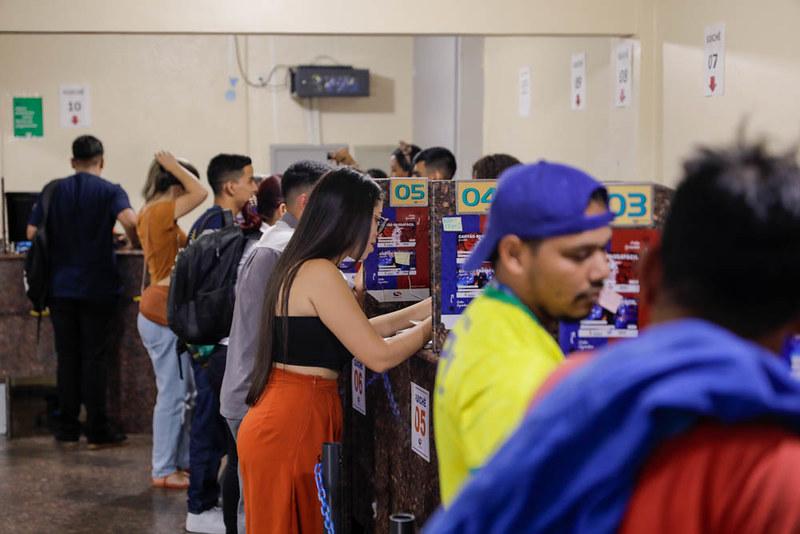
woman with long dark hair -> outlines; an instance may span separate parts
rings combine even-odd
[[[189,483],[187,474],[183,469],[189,466],[189,421],[184,409],[190,381],[180,376],[176,353],[177,336],[169,329],[167,318],[167,300],[171,274],[178,250],[186,245],[187,236],[177,224],[177,219],[189,213],[202,203],[209,194],[199,181],[199,173],[189,162],[177,160],[170,152],[159,151],[150,167],[143,193],[146,203],[139,213],[137,231],[142,247],[150,284],[142,293],[137,324],[141,339],[151,359],[156,380],[157,394],[153,418],[152,485],[161,488],[186,489]],[[184,373],[191,373],[188,355],[183,353],[180,362]]]
[[[267,285],[259,351],[247,402],[251,406],[240,427],[237,441],[242,475],[248,534],[322,533],[323,529],[313,472],[323,442],[341,440],[342,414],[336,379],[343,368],[354,357],[376,372],[383,372],[399,364],[420,349],[431,337],[431,304],[429,299],[402,310],[367,320],[337,266],[346,257],[362,260],[373,250],[379,232],[384,225],[381,189],[371,178],[353,169],[343,168],[327,173],[313,190],[298,227],[279,260]]]

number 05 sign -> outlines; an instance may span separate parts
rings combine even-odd
[[[430,399],[429,392],[411,381],[411,447],[414,452],[430,463],[430,434],[429,429]]]

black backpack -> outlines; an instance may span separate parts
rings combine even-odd
[[[234,309],[237,269],[248,240],[254,238],[232,222],[229,212],[225,212],[227,224],[222,229],[203,233],[178,253],[175,266],[172,272],[168,300],[168,322],[171,329],[183,342],[196,345],[212,345],[229,335]]]
[[[48,214],[52,197],[56,187],[60,180],[53,180],[45,186],[38,200],[41,204],[43,215],[25,259],[24,272],[24,280],[26,293],[33,306],[33,310],[40,313],[46,308],[49,296],[50,280],[50,253],[48,249],[47,228]]]

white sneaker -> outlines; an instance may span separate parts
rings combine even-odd
[[[185,527],[186,531],[194,533],[211,534],[226,534],[226,529],[224,523],[222,510],[218,507],[214,507],[199,514],[187,513],[186,523]]]

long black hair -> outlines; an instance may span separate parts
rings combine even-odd
[[[276,348],[273,333],[277,325],[276,316],[288,317],[288,305],[290,290],[299,270],[305,262],[314,259],[338,260],[348,255],[359,260],[367,248],[375,206],[382,198],[382,192],[379,186],[368,176],[351,168],[342,168],[328,172],[322,177],[313,190],[295,232],[281,255],[267,284],[265,293],[257,356],[252,376],[252,384],[245,401],[252,406],[258,401],[267,384],[272,366],[272,358]],[[288,344],[288,321],[284,319],[278,345],[285,351]]]

